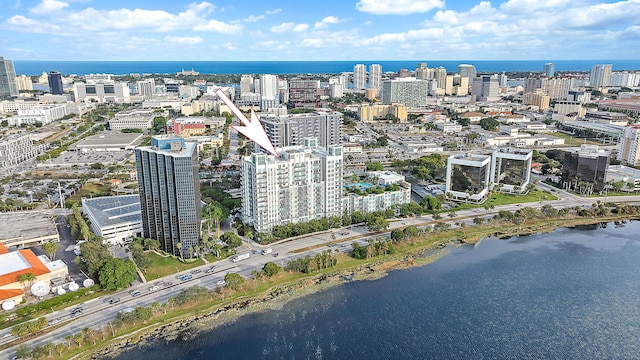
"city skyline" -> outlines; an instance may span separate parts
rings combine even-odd
[[[106,4],[87,1],[38,0],[34,1],[17,1],[12,5],[6,4],[0,18],[0,45],[6,58],[17,60],[213,60],[369,60],[432,58],[455,60],[542,59],[596,59],[607,53],[608,58],[640,59],[640,3],[634,0],[605,2],[587,0],[577,2],[512,0],[496,2],[427,0],[415,1],[364,0],[343,2],[333,1],[320,3],[288,2],[275,5],[251,0],[239,4],[227,1],[195,2],[187,5],[167,2],[137,1],[135,7],[118,0]]]

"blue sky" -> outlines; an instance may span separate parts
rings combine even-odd
[[[640,0],[608,1],[578,0],[514,0],[500,1],[424,0],[392,0],[258,1],[252,0],[184,2],[180,1],[64,0],[0,0],[0,56],[16,60],[392,60],[415,59],[459,60],[528,59],[640,59]]]

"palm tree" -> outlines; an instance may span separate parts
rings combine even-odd
[[[182,259],[183,262],[184,260],[182,252],[182,244],[183,243],[179,242],[176,244],[176,248],[179,250],[181,259]]]

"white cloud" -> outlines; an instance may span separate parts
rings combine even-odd
[[[385,15],[390,14],[403,15],[415,13],[424,13],[437,8],[442,8],[446,6],[444,0],[423,0],[419,1],[411,0],[361,0],[356,4],[356,8],[358,11],[380,15]]]
[[[266,16],[280,13],[282,9],[277,9],[269,10],[264,13],[260,15],[251,15],[244,19],[245,22],[257,22],[264,19]]]
[[[509,13],[528,14],[532,12],[543,11],[548,11],[553,9],[562,8],[569,4],[572,0],[510,0],[500,5],[500,9],[501,9]]]
[[[177,44],[190,45],[201,43],[204,40],[200,37],[190,37],[170,36],[165,36],[165,41]]]
[[[208,31],[226,34],[236,33],[242,30],[242,26],[238,24],[231,24],[212,19],[205,24],[193,26],[193,30],[198,31]]]
[[[69,6],[69,3],[61,1],[53,0],[43,0],[42,2],[34,7],[30,8],[29,11],[35,14],[43,14],[45,15],[49,13],[58,11],[63,9]]]
[[[295,32],[301,32],[306,30],[310,27],[308,26],[310,25],[302,23],[304,24],[299,24],[294,27],[293,30]]]
[[[232,51],[234,51],[238,49],[235,45],[234,45],[231,43],[227,43],[222,46],[227,50]]]
[[[334,16],[327,16],[320,21],[315,23],[314,25],[314,29],[320,29],[327,28],[329,23],[330,24],[336,24],[342,21],[338,18]]]
[[[3,25],[6,25],[6,27],[16,30],[29,33],[59,33],[61,29],[59,26],[42,22],[19,15],[15,15],[7,20]]]
[[[270,30],[272,32],[280,33],[288,31],[292,29],[296,26],[294,23],[290,22],[286,22],[279,25],[271,27]]]

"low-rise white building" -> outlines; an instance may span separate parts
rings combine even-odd
[[[18,116],[11,117],[7,119],[10,126],[20,126],[24,124],[31,125],[38,123],[45,125],[62,118],[67,115],[67,107],[63,104],[54,104],[52,105],[41,105],[33,107],[29,109],[24,109],[18,110]]]
[[[619,189],[623,191],[636,192],[640,190],[640,170],[622,165],[609,165],[605,177],[605,182],[610,183],[623,182],[623,186]]]
[[[125,129],[134,129],[147,130],[153,126],[153,120],[155,116],[162,116],[166,114],[162,113],[157,113],[153,110],[147,109],[137,109],[135,110],[125,111],[115,114],[114,118],[109,120],[109,126],[111,130],[119,131]]]
[[[408,204],[411,200],[411,185],[405,181],[405,177],[399,174],[387,171],[376,171],[374,172],[368,172],[367,175],[369,181],[366,186],[362,183],[345,185],[345,190],[348,192],[350,188],[355,187],[365,192],[369,188],[373,186],[379,186],[385,190],[379,193],[375,192],[367,194],[347,193],[343,201],[343,206],[348,215],[356,211],[367,213],[378,211],[383,211],[393,207]]]
[[[103,197],[89,199],[85,198],[82,199],[82,210],[89,220],[89,226],[94,233],[103,238],[103,243],[116,244],[122,244],[128,239],[135,237],[141,237],[143,233],[142,226],[142,221],[139,194],[131,195]]]

